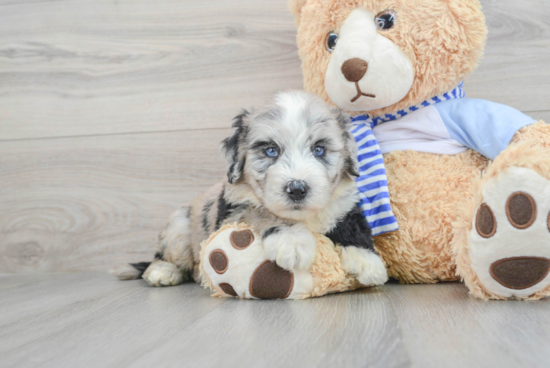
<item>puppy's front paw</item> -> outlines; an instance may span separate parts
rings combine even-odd
[[[154,286],[171,286],[181,284],[183,281],[183,277],[182,273],[178,270],[177,266],[171,263],[163,261],[155,261],[148,267],[142,277],[149,285]]]
[[[375,253],[369,250],[351,246],[342,248],[341,260],[343,269],[351,275],[355,276],[360,283],[366,286],[381,285],[388,281],[388,276],[386,268],[380,257]]]
[[[316,243],[314,236],[308,229],[301,225],[296,225],[286,228],[280,228],[275,232],[264,238],[264,246],[268,259],[274,261],[282,268],[289,270],[294,268],[309,269],[315,259]]]

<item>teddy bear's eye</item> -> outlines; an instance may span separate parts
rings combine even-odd
[[[330,52],[332,52],[334,49],[338,40],[338,34],[334,32],[330,32],[327,36],[326,41],[326,49]]]
[[[376,15],[375,19],[375,23],[376,25],[379,30],[388,30],[394,27],[395,24],[397,20],[397,14],[395,11],[391,10],[385,10]]]

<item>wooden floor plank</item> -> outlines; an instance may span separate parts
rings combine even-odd
[[[227,127],[237,109],[262,102],[277,90],[302,87],[302,76],[295,39],[296,29],[286,1],[258,0],[225,1],[221,0],[196,1],[159,0],[152,3],[146,0],[129,0],[109,1],[83,0],[15,2],[3,0],[0,4],[0,120],[2,124],[0,140],[135,132],[164,131]],[[527,2],[482,0],[490,31],[485,57],[479,69],[465,82],[468,96],[507,104],[526,112],[550,110],[550,23],[550,2],[541,0]]]
[[[504,301],[484,301],[469,297],[466,287],[460,284],[441,283],[429,286],[425,285],[398,285],[385,289],[391,305],[395,306],[400,329],[411,359],[420,367],[445,367],[450,365],[460,367],[545,367],[550,361],[550,350],[541,348],[540,343],[550,342],[550,324],[549,301],[535,302]]]
[[[0,140],[30,138],[228,127],[231,119],[240,108],[261,103],[277,90],[301,87],[302,79],[295,38],[295,26],[285,1],[257,0],[226,1],[222,0],[195,1],[161,0],[152,3],[146,0],[121,0],[117,1],[73,0],[60,2],[30,2],[3,6],[0,15],[0,118],[2,125]]]
[[[36,288],[24,287],[18,290],[18,298],[12,293],[1,292],[2,298],[11,304],[0,306],[0,310],[5,312],[14,307],[15,316],[11,313],[0,320],[0,358],[3,366],[84,366],[88,367],[109,366],[126,366],[125,361],[132,360],[146,352],[153,343],[161,343],[223,304],[227,300],[210,298],[208,292],[194,283],[175,288],[150,288],[142,280],[122,282],[107,274],[80,273],[66,275],[61,281],[53,275],[45,276],[46,282],[37,281]]]
[[[46,271],[107,270],[119,262],[151,260],[158,233],[164,228],[172,211],[191,200],[195,195],[224,178],[225,166],[217,143],[229,134],[229,129],[185,132],[84,137],[4,142],[0,147],[0,218],[0,270],[5,272]]]
[[[197,365],[202,367],[226,365],[230,366],[293,367],[332,367],[337,366],[356,367],[360,366],[399,367],[408,364],[408,357],[396,321],[396,316],[387,296],[379,288],[348,294],[341,294],[324,298],[301,301],[253,301],[231,300],[174,338],[181,342],[179,349],[174,349],[172,344],[162,344],[131,366],[147,367],[163,359],[175,362],[182,361],[191,356],[195,357]]]
[[[208,292],[194,283],[166,288],[151,288],[142,280],[122,282],[105,273],[77,273],[79,274],[17,275],[1,276],[0,280],[14,284],[24,279],[26,283],[17,289],[0,289],[0,339],[0,360],[2,367],[56,367],[65,366],[94,367],[182,367],[336,367],[465,367],[502,368],[528,366],[533,368],[546,367],[549,360],[550,327],[549,300],[534,302],[493,301],[487,302],[471,298],[463,284],[410,285],[388,284],[381,287],[302,301],[259,301],[211,298]]]
[[[484,99],[508,105],[525,112],[550,110],[550,32],[550,2],[543,0],[534,0],[526,2],[522,2],[511,0],[481,0],[489,31],[488,39],[484,57],[479,67],[472,76],[467,79],[465,84],[468,97]]]
[[[531,112],[527,113],[528,115],[537,120],[541,120],[547,122],[545,123],[550,123],[550,111],[533,111],[535,112]]]

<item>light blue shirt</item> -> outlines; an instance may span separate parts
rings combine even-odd
[[[410,150],[429,153],[452,155],[463,152],[469,148],[478,152],[488,158],[494,160],[508,145],[516,132],[524,126],[534,123],[534,119],[511,107],[483,100],[463,98],[444,101],[424,107],[418,108],[402,117],[376,125],[373,129],[374,135],[378,141],[381,152],[385,154],[396,150],[401,151]]]
[[[523,127],[534,123],[534,119],[511,107],[485,100],[465,98],[445,101],[434,105],[442,120],[451,138],[465,146],[478,152],[493,161],[508,145],[516,132]]]

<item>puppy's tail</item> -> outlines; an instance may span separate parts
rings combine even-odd
[[[115,276],[120,280],[132,280],[141,278],[146,269],[147,269],[152,262],[141,262],[139,263],[121,264],[110,270],[110,273]]]

